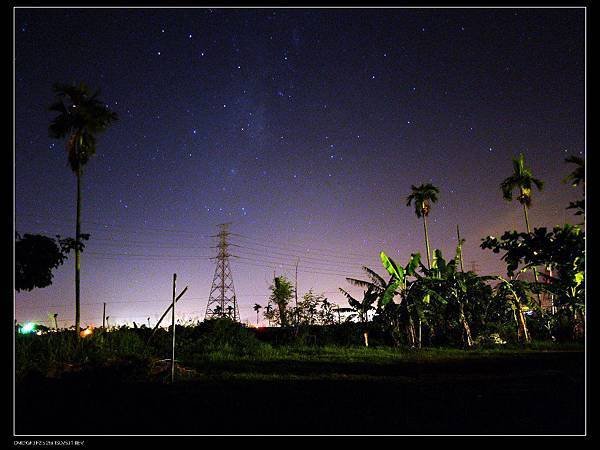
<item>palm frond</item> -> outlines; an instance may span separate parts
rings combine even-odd
[[[376,286],[382,289],[386,286],[386,282],[385,279],[378,274],[373,270],[363,265],[362,269],[366,272],[368,277],[373,281]]]

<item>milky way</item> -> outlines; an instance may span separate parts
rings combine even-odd
[[[75,178],[68,167],[63,142],[48,138],[53,83],[81,81],[101,89],[101,97],[121,119],[99,138],[97,154],[85,168],[83,179],[83,231],[91,234],[82,262],[82,323],[101,323],[103,301],[113,323],[156,321],[170,298],[172,273],[178,273],[179,289],[190,286],[179,307],[180,319],[203,318],[214,270],[214,237],[219,223],[232,221],[232,269],[242,319],[255,320],[254,303],[265,304],[273,271],[293,278],[297,260],[300,296],[310,288],[343,305],[339,286],[358,294],[343,278],[361,275],[362,264],[384,272],[376,256],[382,249],[404,264],[412,251],[424,252],[422,224],[405,202],[411,185],[431,182],[441,189],[430,216],[431,245],[451,255],[456,245],[456,225],[460,224],[466,265],[485,273],[502,273],[499,256],[478,248],[482,236],[525,227],[519,204],[503,201],[498,184],[512,172],[511,157],[523,151],[535,175],[546,182],[543,192],[535,192],[530,219],[534,227],[579,222],[566,207],[580,192],[561,181],[570,171],[564,157],[584,154],[584,9],[66,9],[17,9],[15,23],[16,231],[75,236]],[[55,311],[65,325],[74,318],[74,271],[72,258],[56,271],[53,286],[15,295],[17,320],[44,320]]]

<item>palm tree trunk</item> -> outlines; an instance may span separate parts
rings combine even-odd
[[[529,234],[531,233],[529,222],[527,206],[523,202],[523,207],[526,225],[528,235]],[[533,269],[534,279],[536,283],[538,282],[538,278],[537,271],[535,267],[533,267]],[[535,295],[537,296],[538,304],[541,310],[541,298],[539,292]]]
[[[80,264],[80,245],[81,223],[81,166],[78,164],[76,175],[77,181],[77,195],[76,218],[76,231],[75,262],[75,294],[76,298],[75,311],[75,331],[78,338],[80,337]]]
[[[427,224],[426,215],[423,215],[424,232],[425,236],[426,250],[428,269],[432,268],[431,267],[430,245],[429,242],[428,231]]]
[[[427,223],[426,216],[424,213],[423,218],[424,229],[426,248],[426,253],[427,257],[428,269],[432,268],[431,267],[431,263],[430,246],[429,241]],[[418,328],[417,339],[417,348],[421,348],[422,324],[420,317],[417,324]]]
[[[531,233],[529,222],[528,213],[527,207],[525,203],[523,203],[523,207],[525,219],[527,232],[530,233]]]

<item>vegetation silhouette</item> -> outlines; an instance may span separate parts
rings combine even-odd
[[[54,103],[49,107],[49,111],[58,113],[51,122],[49,126],[50,137],[58,139],[66,138],[66,147],[68,164],[76,177],[77,183],[77,191],[75,253],[75,333],[79,337],[80,323],[80,272],[81,268],[80,253],[81,231],[81,180],[83,172],[83,168],[96,151],[96,136],[107,129],[114,122],[119,119],[117,114],[109,109],[107,105],[99,99],[100,90],[92,93],[84,83],[77,84],[66,84],[56,83],[53,87],[56,98]]]
[[[582,190],[583,198],[574,202],[570,202],[567,209],[576,209],[575,215],[585,215],[585,162],[582,158],[575,156],[571,156],[565,159],[565,162],[576,164],[576,166],[573,170],[564,180],[565,183],[569,183],[574,187],[582,186]]]
[[[19,292],[24,290],[29,292],[35,288],[43,288],[52,284],[53,276],[52,271],[64,263],[70,253],[77,245],[76,240],[72,238],[62,238],[58,234],[54,239],[47,236],[36,234],[25,234],[21,236],[17,231],[15,239],[15,290]],[[81,234],[78,250],[83,251],[84,245],[83,240],[89,239],[89,234]]]

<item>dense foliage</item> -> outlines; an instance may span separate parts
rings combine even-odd
[[[58,235],[54,238],[36,234],[25,234],[22,236],[16,232],[15,245],[15,291],[30,291],[36,288],[43,288],[52,284],[53,276],[52,271],[64,263],[70,253],[77,245],[75,239],[71,238],[62,238]],[[85,240],[89,239],[89,234],[82,234],[80,239]],[[84,242],[79,242],[79,249],[83,250],[84,246]]]

